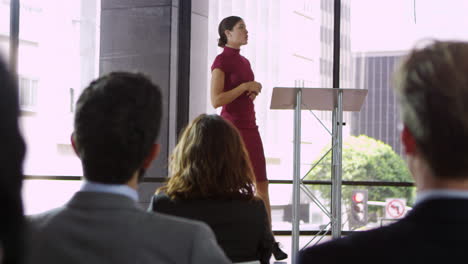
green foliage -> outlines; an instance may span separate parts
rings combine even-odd
[[[413,180],[402,158],[392,150],[390,146],[382,142],[361,134],[359,137],[350,136],[343,144],[342,165],[342,180],[351,181],[383,181],[406,182],[412,182]],[[412,204],[415,194],[414,188],[402,187],[375,187],[353,186],[347,186],[342,189],[343,203],[350,204],[351,193],[353,189],[368,189],[368,201],[385,201],[386,198],[406,198],[409,204]],[[307,180],[331,180],[331,151],[306,177]],[[330,200],[330,186],[313,187],[319,190],[323,198]],[[369,213],[376,212],[378,208],[373,209],[369,208]],[[322,153],[326,153],[330,147],[329,145]],[[314,165],[318,160],[313,162]]]

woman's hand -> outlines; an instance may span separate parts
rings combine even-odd
[[[249,97],[252,101],[254,101],[257,95],[258,94],[252,93],[246,95]]]
[[[244,83],[245,87],[245,91],[246,91],[248,96],[250,96],[250,94],[255,94],[255,96],[259,94],[261,92],[262,86],[259,82],[253,81],[248,82]]]
[[[252,101],[261,92],[262,86],[259,82],[252,81],[243,83],[232,89],[228,91],[224,91],[224,81],[225,75],[223,71],[217,68],[212,71],[211,86],[211,102],[214,108],[216,108],[230,103],[237,98],[242,95],[246,94]]]

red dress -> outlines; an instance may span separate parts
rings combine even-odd
[[[257,182],[267,181],[265,159],[262,141],[256,123],[254,107],[253,101],[244,93],[230,103],[223,106],[221,116],[235,125],[241,134],[250,157]],[[254,75],[248,60],[240,54],[240,50],[227,47],[225,47],[223,52],[216,57],[211,68],[212,71],[217,68],[223,71],[225,75],[224,86],[224,91],[228,91],[236,87],[245,82],[254,81]]]

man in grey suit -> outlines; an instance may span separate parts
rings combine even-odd
[[[82,162],[85,181],[80,191],[75,194],[69,202],[62,207],[31,218],[32,233],[30,262],[39,263],[182,263],[230,263],[218,245],[212,232],[206,224],[160,214],[146,212],[137,205],[137,186],[145,170],[158,155],[160,147],[155,141],[159,132],[162,108],[161,95],[159,88],[142,75],[122,72],[108,74],[94,81],[84,90],[77,103],[72,140],[73,146]]]

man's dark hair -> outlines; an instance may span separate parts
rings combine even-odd
[[[21,194],[22,181],[23,177],[22,172],[22,165],[25,153],[25,145],[21,135],[18,122],[19,114],[18,90],[16,81],[13,77],[7,70],[6,66],[0,57],[0,137],[2,141],[0,149],[0,200],[2,201],[0,209],[2,215],[0,218],[0,247],[3,252],[3,263],[21,263],[24,255],[24,221]]]
[[[468,167],[468,43],[462,42],[437,41],[425,47],[412,51],[403,64],[396,79],[396,87],[400,97],[403,121],[415,139],[417,146],[437,177],[445,177],[456,178],[465,177]]]
[[[140,169],[145,159],[148,155],[159,133],[162,111],[161,93],[158,86],[154,84],[147,78],[141,74],[121,72],[115,72],[101,77],[90,84],[83,92],[77,102],[76,113],[74,123],[74,137],[78,153],[82,161],[85,178],[95,182],[113,184],[124,184],[130,180],[134,172]]]

